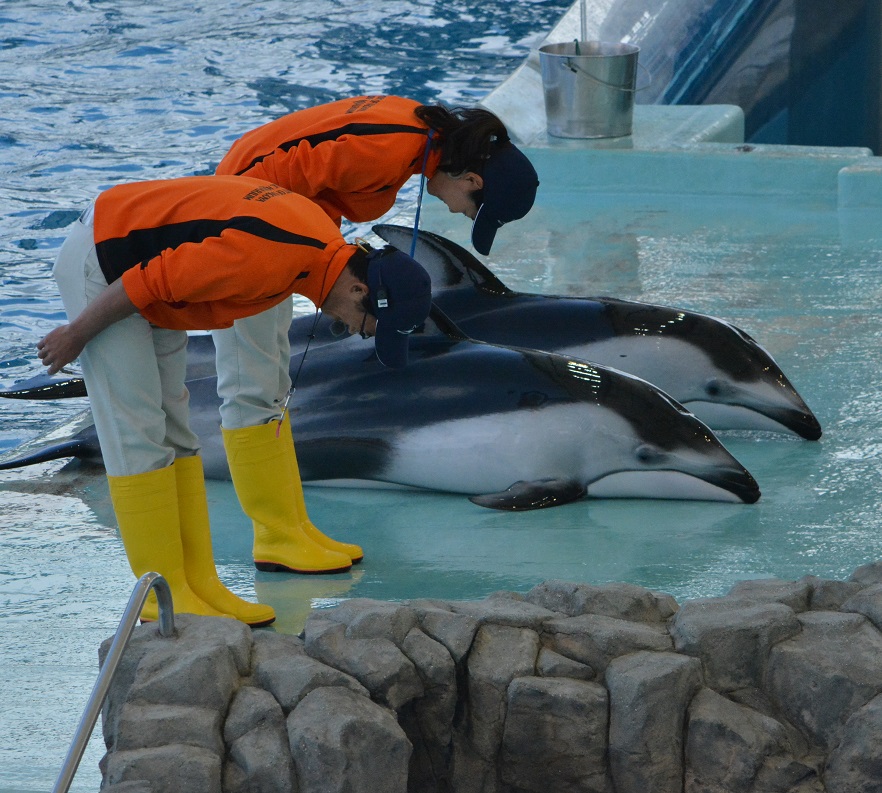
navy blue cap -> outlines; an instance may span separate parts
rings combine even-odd
[[[528,158],[510,142],[493,150],[483,169],[483,201],[474,220],[471,238],[475,249],[485,255],[489,253],[498,229],[504,224],[524,217],[533,205],[539,183],[537,173]]]
[[[387,245],[384,249],[370,253],[368,260],[368,279],[369,297],[372,307],[371,313],[376,317],[375,349],[378,358],[383,365],[392,368],[401,368],[407,364],[410,334],[424,323],[429,313],[432,301],[430,277],[425,269],[411,257]]]

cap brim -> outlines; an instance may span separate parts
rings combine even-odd
[[[384,327],[378,322],[375,338],[375,350],[380,363],[389,368],[403,368],[408,364],[409,335],[400,333],[393,327]]]
[[[482,205],[479,209],[474,221],[471,236],[472,245],[477,251],[483,255],[489,254],[496,235],[497,231],[500,226],[499,222],[486,211],[486,205]]]

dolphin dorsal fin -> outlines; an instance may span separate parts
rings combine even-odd
[[[466,249],[445,238],[430,232],[419,231],[414,258],[427,269],[432,280],[433,290],[445,288],[472,287],[498,295],[512,294],[512,290],[508,289],[488,268]],[[409,252],[412,243],[413,229],[408,227],[390,224],[377,224],[372,227],[373,232],[390,244],[402,251]]]

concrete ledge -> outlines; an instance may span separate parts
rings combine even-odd
[[[573,192],[641,195],[647,193],[683,196],[698,195],[716,195],[722,198],[776,196],[787,196],[796,201],[801,197],[810,196],[834,210],[837,206],[841,171],[875,159],[868,149],[709,143],[652,149],[525,148],[526,152],[537,169],[542,185],[542,200],[553,199],[555,194]]]
[[[838,175],[839,220],[841,237],[846,244],[879,243],[882,239],[882,224],[880,220],[882,208],[882,158],[872,157],[867,160],[843,168]]]

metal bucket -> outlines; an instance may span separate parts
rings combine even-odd
[[[630,44],[593,41],[546,44],[539,49],[548,131],[551,136],[569,138],[601,138],[631,135],[639,47]]]

